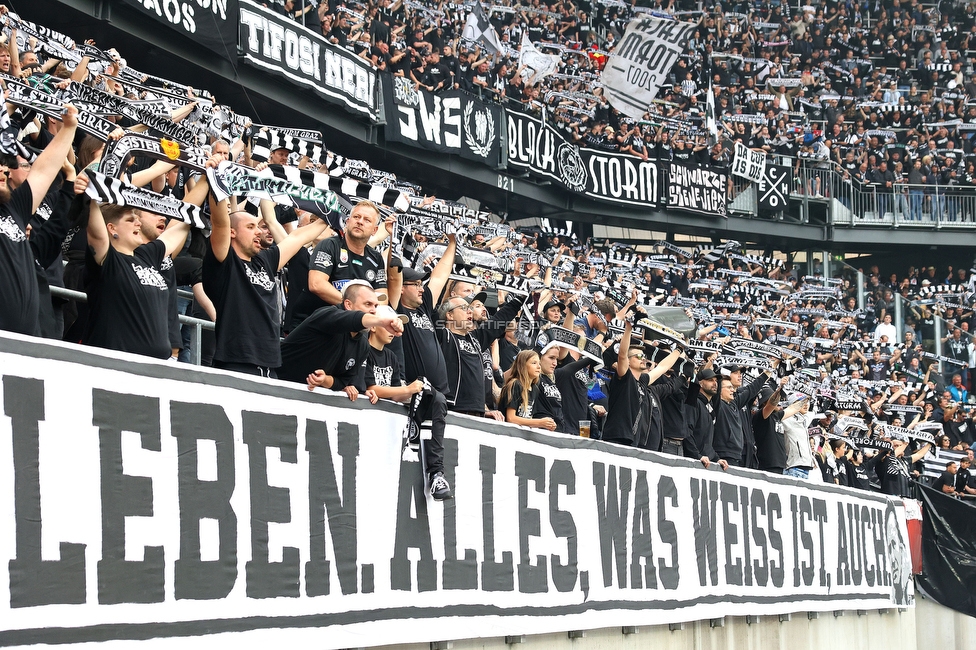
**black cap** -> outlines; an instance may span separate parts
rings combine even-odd
[[[478,292],[469,294],[465,299],[469,305],[476,301],[484,303],[487,298],[487,292],[483,291]]]
[[[543,309],[543,313],[547,313],[550,308],[555,307],[559,307],[561,312],[565,314],[566,310],[566,306],[563,302],[554,299],[550,301],[545,305]]]
[[[706,368],[698,372],[697,377],[697,381],[707,380],[715,378],[716,374],[712,368]]]
[[[425,272],[414,269],[411,267],[405,267],[402,271],[403,280],[409,282],[422,281],[426,281],[430,275],[429,272]]]

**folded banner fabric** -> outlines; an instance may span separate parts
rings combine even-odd
[[[601,76],[601,80],[608,99],[615,109],[635,120],[641,120],[657,96],[658,91],[697,25],[653,16],[645,15],[630,21],[624,34],[608,60]]]

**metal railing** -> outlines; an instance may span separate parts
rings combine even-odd
[[[179,314],[179,320],[181,324],[191,326],[191,362],[195,365],[201,365],[201,343],[203,330],[213,331],[216,326],[213,322]],[[67,300],[84,303],[88,301],[85,293],[61,287],[50,286],[51,295]],[[181,297],[192,297],[192,293],[180,291]]]
[[[829,224],[837,226],[866,226],[976,229],[976,188],[970,186],[929,184],[921,185],[897,183],[891,188],[850,178],[834,161],[804,159],[770,156],[772,162],[790,165],[794,170],[794,182],[791,192],[792,199],[802,205],[810,201],[826,203]],[[731,212],[759,216],[755,184],[738,177],[732,177],[732,188],[729,206]],[[808,215],[801,214],[801,221],[808,222]]]

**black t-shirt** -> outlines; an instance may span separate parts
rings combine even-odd
[[[110,246],[102,265],[97,264],[90,249],[86,258],[89,283],[87,288],[89,316],[83,342],[89,345],[165,359],[171,356],[168,321],[170,289],[160,271],[166,250],[165,242],[157,240],[137,247],[131,256],[120,253]]]
[[[938,479],[932,485],[933,489],[942,492],[944,487],[947,485],[955,489],[956,476],[947,470],[942,472]]]
[[[218,262],[209,246],[204,259],[203,274],[204,289],[213,302],[217,313],[215,328],[216,340],[215,361],[253,365],[266,368],[281,367],[278,314],[278,300],[275,280],[281,255],[276,244],[260,252],[249,261],[242,260],[230,246],[223,262]]]
[[[448,380],[445,360],[434,326],[437,317],[429,287],[425,286],[423,291],[422,304],[416,309],[407,309],[401,301],[397,308],[398,313],[407,315],[409,319],[404,327],[403,342],[406,381],[410,383],[420,377],[426,377],[432,386],[447,396],[448,390]]]
[[[366,389],[373,385],[388,387],[401,386],[400,373],[400,365],[397,356],[388,347],[378,350],[370,345],[368,346],[365,369],[365,383]]]
[[[645,401],[646,387],[634,377],[632,372],[628,371],[621,377],[614,371],[608,387],[610,391],[606,421],[603,432],[603,439],[621,444],[635,445],[640,442],[650,425],[650,414]]]
[[[903,459],[895,458],[893,454],[889,453],[880,460],[876,468],[881,487],[881,491],[886,494],[906,497],[910,496],[909,491],[909,484],[910,476],[908,463]]]
[[[327,275],[331,284],[341,293],[344,286],[353,279],[360,279],[369,282],[374,289],[383,289],[387,287],[386,269],[382,254],[372,248],[367,246],[362,257],[347,248],[342,238],[334,236],[319,243],[312,253],[308,265],[310,271],[319,271]],[[328,304],[307,289],[307,277],[306,279],[306,291],[299,297],[295,307],[294,321],[295,325],[317,309]]]
[[[773,412],[769,418],[763,419],[761,409],[752,417],[752,425],[755,436],[759,466],[760,470],[782,472],[787,466],[787,449],[785,433],[782,423],[783,412],[778,410]]]
[[[571,357],[566,356],[569,362],[557,368],[555,374],[556,385],[560,391],[563,423],[565,428],[556,429],[570,434],[578,433],[578,424],[580,420],[590,420],[589,409],[589,403],[587,391],[588,375],[588,367],[594,362],[584,356],[579,361],[572,361]]]
[[[540,392],[540,388],[538,383],[531,387],[528,393],[528,398],[527,402],[523,399],[521,383],[516,379],[511,386],[511,396],[508,389],[503,389],[500,399],[500,404],[501,412],[507,416],[507,409],[513,409],[518,417],[529,419],[534,417],[535,404],[538,400]]]
[[[173,258],[167,255],[162,261],[159,270],[165,281],[169,292],[167,314],[168,336],[171,349],[183,349],[181,325],[179,320],[177,274]]]
[[[290,333],[281,345],[281,367],[277,370],[278,377],[284,380],[305,383],[308,375],[320,369],[334,378],[333,390],[339,390],[351,384],[364,391],[366,387],[357,382],[357,378],[362,379],[361,367],[365,359],[368,345],[365,335],[361,332],[364,311],[347,311],[337,306],[328,306],[317,310]],[[350,334],[354,332],[359,333],[354,337]]]
[[[0,206],[0,330],[32,335],[39,334],[38,318],[39,302],[39,290],[34,268],[34,257],[26,235],[26,228],[32,212],[33,197],[29,183],[25,182],[12,192],[10,201]]]
[[[450,410],[459,411],[484,411],[485,405],[484,369],[481,346],[478,340],[470,334],[459,336],[440,326],[437,331],[446,366],[448,385],[446,396]]]
[[[533,417],[541,418],[546,417],[551,417],[556,423],[556,431],[567,433],[571,433],[567,429],[563,416],[562,401],[561,394],[556,384],[547,376],[543,374],[540,378],[539,386],[540,388],[538,398],[534,404]]]

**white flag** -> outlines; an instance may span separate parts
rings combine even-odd
[[[657,95],[658,91],[697,25],[647,15],[635,19],[628,25],[625,34],[610,56],[600,78],[610,103],[620,112],[639,121]]]
[[[715,106],[713,84],[711,80],[709,82],[706,106],[706,127],[713,141],[709,144],[714,144],[718,139],[718,130],[715,113]]]
[[[545,54],[535,47],[528,37],[526,32],[523,31],[518,64],[523,70],[522,75],[526,85],[534,85],[557,71],[561,58],[554,54]]]

